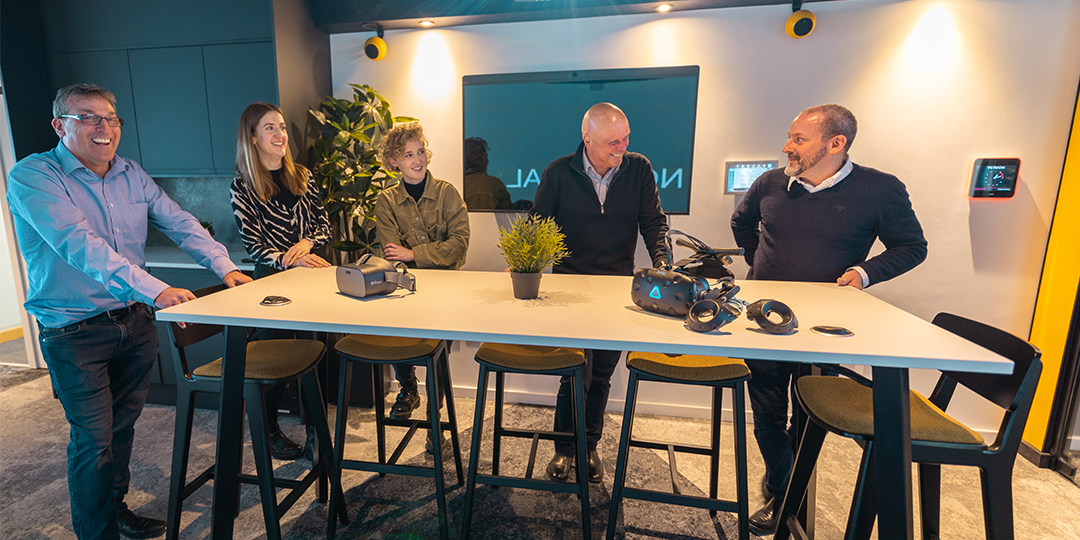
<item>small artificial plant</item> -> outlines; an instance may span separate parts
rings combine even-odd
[[[522,214],[513,220],[509,228],[499,230],[499,248],[512,272],[521,273],[538,273],[557,263],[570,254],[564,243],[565,236],[552,218],[540,218],[534,215]]]

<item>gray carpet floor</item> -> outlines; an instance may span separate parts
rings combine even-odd
[[[72,540],[65,472],[65,449],[69,432],[59,403],[52,398],[46,371],[0,366],[0,525],[0,539]],[[345,471],[343,481],[351,524],[339,528],[339,538],[429,539],[438,537],[434,485],[427,479]],[[477,493],[473,539],[581,539],[578,501],[574,496],[516,489],[481,487]],[[1017,539],[1080,538],[1080,488],[1065,478],[1018,459],[1014,479],[1016,534]],[[147,407],[137,426],[129,505],[141,513],[162,518],[166,511],[174,415],[172,407]],[[726,539],[738,537],[735,516],[722,513],[713,518],[705,511],[627,500],[620,515],[618,529],[628,539]],[[841,538],[854,481],[859,448],[850,441],[830,436],[819,464],[817,536],[823,539]],[[943,468],[942,537],[953,539],[983,539],[978,471],[966,468]],[[621,414],[609,414],[599,452],[606,463],[606,479],[590,491],[593,537],[603,538],[610,506],[610,493]],[[640,415],[634,431],[648,438],[693,442],[707,440],[707,421]],[[326,507],[308,493],[283,518],[283,533],[289,539],[325,538]],[[657,451],[633,450],[629,477],[635,486],[662,488],[669,484],[667,456]],[[375,453],[372,409],[353,408],[348,423],[346,457],[372,459]],[[181,538],[209,538],[210,490],[204,487],[185,502]],[[235,529],[238,539],[265,538],[257,488],[245,485]],[[198,411],[192,445],[192,472],[212,463],[216,412]],[[708,465],[705,458],[679,456],[679,482],[683,492],[701,494],[708,490]],[[550,427],[552,411],[547,407],[512,405],[507,408],[507,424],[544,428]],[[724,450],[719,477],[721,498],[734,498],[732,426],[725,423],[722,438]],[[505,444],[503,473],[524,473],[529,442],[515,441]],[[762,503],[758,483],[764,469],[752,439],[748,447],[751,511]],[[457,398],[462,447],[467,466],[474,400]],[[462,517],[463,487],[448,492],[450,522],[454,538]],[[413,464],[431,463],[423,448],[423,437],[416,437],[402,459]],[[299,477],[307,462],[276,462],[278,477]],[[491,447],[487,433],[481,448],[481,471],[490,471]],[[552,452],[550,443],[541,443],[536,467],[541,473]],[[286,419],[285,430],[300,440],[304,430],[295,419]],[[249,449],[244,467],[253,473]],[[453,468],[449,466],[447,479],[454,482]]]

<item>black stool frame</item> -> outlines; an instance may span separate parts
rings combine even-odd
[[[985,536],[993,540],[1011,540],[1014,536],[1012,505],[1012,485],[1013,467],[1042,369],[1041,351],[1027,341],[991,326],[943,311],[934,317],[933,324],[1012,360],[1015,365],[1011,375],[1001,375],[943,371],[929,400],[946,413],[958,383],[1005,410],[995,442],[981,445],[911,440],[911,461],[919,466],[919,482],[923,539],[938,539],[940,532],[940,468],[941,464],[975,466],[980,468]],[[791,537],[812,538],[796,517],[797,505],[804,504],[824,440],[830,431],[857,441],[863,449],[857,481],[845,532],[845,539],[870,539],[877,515],[876,492],[878,485],[874,464],[876,449],[873,436],[845,432],[824,422],[806,406],[796,385],[797,402],[809,419],[795,458],[788,489],[775,538],[785,540]],[[859,383],[872,387],[872,382],[849,370],[839,370]]]
[[[379,473],[380,477],[388,473],[431,478],[435,479],[440,533],[440,537],[445,540],[449,538],[443,463],[440,440],[435,434],[449,430],[458,482],[455,486],[461,486],[464,477],[453,392],[448,363],[448,343],[441,340],[438,346],[430,355],[411,359],[387,361],[353,357],[340,353],[339,384],[333,460],[336,472],[344,469]],[[373,371],[372,378],[378,453],[378,462],[343,459],[352,373],[355,362],[366,362]],[[428,420],[416,419],[398,420],[385,417],[385,392],[383,379],[374,371],[379,364],[407,364],[426,367],[426,390],[428,406]],[[418,429],[429,431],[433,447],[433,468],[398,464],[398,460]],[[386,457],[386,426],[409,428],[390,456]],[[445,396],[449,421],[440,421],[441,396]],[[331,497],[330,510],[332,516],[339,506],[344,507],[344,500]],[[337,532],[332,524],[328,535],[332,539]]]
[[[476,404],[463,514],[462,536],[465,540],[469,539],[476,484],[481,484],[578,494],[581,505],[583,540],[591,540],[591,528],[587,473],[586,442],[584,416],[583,363],[574,367],[552,370],[520,370],[489,363],[477,358],[479,369]],[[576,427],[576,433],[503,428],[504,382],[504,373],[517,373],[534,375],[572,376],[574,381],[573,415]],[[542,440],[574,440],[577,450],[577,483],[561,483],[532,478],[538,442]],[[502,437],[526,438],[533,440],[525,477],[510,477],[498,475]],[[495,406],[492,471],[491,475],[478,474],[480,447],[489,375],[492,371],[496,376]]]
[[[662,377],[640,371],[631,367],[616,466],[606,538],[612,540],[615,536],[619,510],[623,499],[634,499],[707,509],[715,516],[716,511],[734,512],[738,516],[740,540],[747,540],[749,536],[749,515],[744,386],[749,377],[719,381],[688,381]],[[706,386],[712,386],[712,400],[710,446],[704,446],[636,439],[632,438],[632,428],[635,416],[637,390],[640,381],[649,381]],[[625,487],[625,481],[630,447],[668,451],[672,492]],[[724,388],[730,389],[733,395],[735,436],[737,501],[718,500],[718,470],[719,466],[721,418]],[[710,476],[709,497],[682,494],[677,481],[676,452],[710,456]]]
[[[327,480],[329,479],[335,495],[342,494],[339,477],[334,473],[332,457],[321,450],[330,448],[331,444],[322,395],[314,369],[322,358],[300,373],[300,395],[304,409],[316,433],[315,455],[311,470],[299,480],[275,479],[273,475],[273,464],[269,449],[269,434],[265,419],[265,394],[273,383],[280,382],[246,379],[244,383],[244,396],[257,472],[257,476],[238,474],[239,482],[259,486],[268,540],[281,540],[280,519],[312,484],[318,479],[317,498],[322,503],[327,501]],[[183,330],[170,323],[170,335],[179,352],[180,362],[175,368],[177,375],[177,393],[174,443],[167,518],[166,540],[175,540],[179,534],[183,501],[206,483],[215,478],[216,465],[209,467],[190,482],[186,482],[195,400],[197,392],[220,393],[221,381],[216,378],[195,378],[189,371],[185,347],[221,332],[221,326],[190,324]],[[290,489],[289,493],[279,504],[276,493],[278,487]],[[197,297],[217,291],[217,287],[196,291]],[[332,511],[327,520],[336,524],[335,515]],[[343,523],[348,523],[347,514],[340,512]],[[242,462],[242,453],[233,458],[238,463]]]

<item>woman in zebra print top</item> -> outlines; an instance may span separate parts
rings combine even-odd
[[[232,205],[242,241],[246,250],[256,262],[255,279],[297,266],[312,267],[328,267],[329,263],[312,252],[326,243],[330,237],[329,221],[314,180],[306,168],[293,162],[288,146],[288,136],[280,107],[267,103],[254,103],[245,110],[241,117],[238,133],[236,170],[238,174],[231,187]]]
[[[288,146],[288,137],[281,109],[275,105],[266,103],[252,103],[241,115],[238,130],[236,170],[238,174],[231,187],[231,200],[235,218],[246,250],[256,263],[254,278],[258,279],[296,266],[313,267],[329,267],[329,263],[311,251],[327,243],[330,236],[329,221],[314,180],[307,169],[293,162]],[[304,455],[304,449],[281,432],[277,413],[285,384],[278,384],[266,393],[266,407],[271,453],[275,459],[294,460]],[[261,330],[251,339],[291,339],[296,337],[295,332],[276,330]]]

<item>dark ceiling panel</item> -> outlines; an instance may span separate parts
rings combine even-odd
[[[420,20],[431,20],[441,27],[481,24],[563,19],[630,14],[652,13],[658,5],[665,3],[672,5],[672,11],[680,11],[763,5],[791,5],[791,0],[677,0],[665,2],[655,1],[627,0],[435,0],[404,1],[399,0],[311,0],[313,18],[317,26],[328,33],[343,33],[372,31],[378,23],[385,29],[416,29]],[[805,4],[834,0],[805,0]]]

